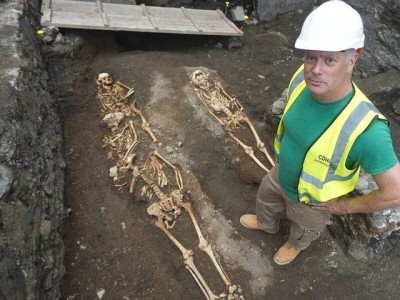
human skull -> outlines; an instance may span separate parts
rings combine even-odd
[[[208,80],[208,74],[201,70],[196,70],[191,74],[190,79],[191,77],[191,82],[198,88],[200,88],[207,91],[208,90],[210,89],[210,84]]]
[[[110,90],[111,89],[113,84],[113,80],[110,74],[106,73],[100,73],[97,78],[97,83],[99,87],[106,90]]]

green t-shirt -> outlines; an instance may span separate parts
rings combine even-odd
[[[298,201],[298,197],[297,193],[299,180],[305,155],[315,141],[329,126],[354,95],[354,91],[350,93],[342,99],[333,103],[324,104],[314,98],[307,86],[284,116],[283,121],[285,131],[282,139],[279,158],[278,173],[279,179],[283,189],[287,196],[293,200]],[[356,140],[350,152],[346,162],[347,168],[353,168],[359,165],[369,174],[374,175],[381,173],[393,167],[399,161],[393,148],[390,132],[386,120],[375,119],[370,125]]]

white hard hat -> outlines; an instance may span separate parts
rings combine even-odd
[[[330,51],[340,51],[350,49],[357,49],[363,47],[365,37],[363,31],[363,23],[361,17],[358,12],[349,5],[342,1],[336,0],[332,0],[324,3],[309,14],[304,23],[299,38],[296,40],[295,47],[299,49],[309,50]]]

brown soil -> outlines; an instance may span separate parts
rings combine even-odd
[[[269,113],[271,105],[281,94],[293,73],[301,62],[301,54],[293,51],[292,46],[305,14],[292,13],[281,17],[273,23],[245,27],[242,48],[230,50],[222,46],[225,40],[215,37],[203,37],[64,30],[66,44],[45,46],[44,51],[49,70],[51,93],[59,100],[64,134],[66,169],[66,199],[70,210],[66,240],[66,272],[62,286],[63,299],[205,299],[204,295],[186,268],[181,253],[154,224],[155,219],[147,215],[148,200],[140,195],[141,181],[133,195],[125,189],[117,190],[107,172],[115,161],[107,158],[107,151],[101,147],[103,138],[110,131],[101,121],[100,104],[96,97],[96,78],[99,73],[106,72],[135,90],[131,98],[143,112],[160,142],[154,143],[141,131],[139,135],[142,140],[141,157],[156,149],[182,170],[186,200],[191,202],[203,233],[214,249],[233,283],[240,285],[245,299],[350,299],[395,298],[399,278],[389,260],[398,258],[394,250],[385,258],[377,258],[367,251],[358,255],[358,261],[345,255],[328,231],[289,266],[276,266],[272,259],[274,252],[287,238],[288,224],[284,222],[281,231],[275,236],[247,230],[239,224],[241,214],[254,212],[255,197],[259,183],[264,173],[223,130],[200,102],[189,82],[189,73],[198,68],[206,68],[223,83],[225,90],[240,101],[270,153],[278,119]],[[185,247],[194,250],[196,265],[216,295],[225,290],[223,282],[204,253],[198,249],[196,235],[187,213],[182,213],[172,231]],[[255,148],[250,131],[242,127],[237,134]],[[174,151],[167,153],[167,146]],[[267,163],[264,156],[258,157]]]

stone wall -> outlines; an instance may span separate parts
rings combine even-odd
[[[257,0],[257,13],[259,21],[271,21],[275,19],[278,15],[290,11],[299,10],[310,11],[316,4],[318,0],[284,0],[286,1],[278,0]]]
[[[56,104],[48,93],[47,82],[47,75],[44,69],[35,32],[35,13],[38,3],[32,2],[21,5],[17,3],[0,3],[0,70],[0,243],[0,299],[60,299],[60,280],[63,275],[63,259],[64,247],[61,235],[65,229],[66,214],[63,202],[63,192],[64,180],[63,173],[64,163],[61,153],[62,144],[60,123]]]
[[[397,0],[367,0],[363,1],[351,0],[345,1],[353,6],[361,14],[364,23],[366,39],[365,44],[365,50],[359,61],[359,69],[363,77],[366,77],[389,70],[393,68],[400,70],[400,8],[400,2]]]
[[[345,2],[351,5],[361,14],[364,24],[366,38],[364,52],[359,61],[357,70],[359,75],[366,77],[386,71],[392,68],[400,69],[400,49],[399,45],[400,41],[400,4],[398,0],[366,0],[362,1],[354,0],[345,0]],[[271,21],[281,14],[291,11],[300,10],[307,13],[312,10],[314,6],[317,6],[327,1],[315,0],[287,0],[283,1],[277,0],[258,0],[257,5],[257,13],[260,21]]]

